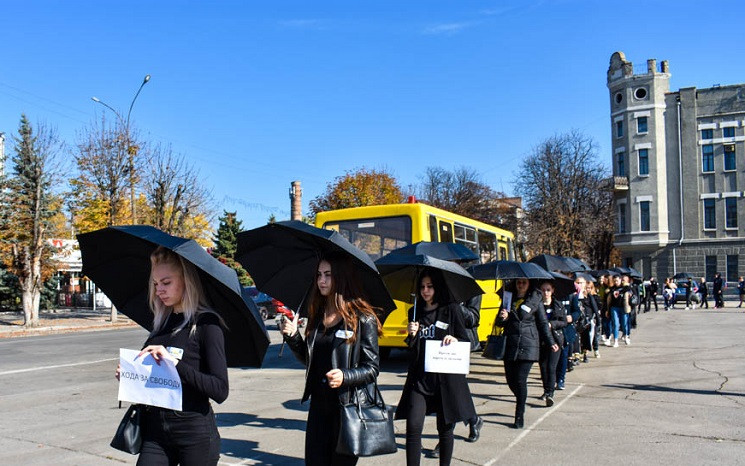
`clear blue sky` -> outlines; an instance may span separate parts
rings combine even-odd
[[[745,82],[745,48],[742,34],[745,2],[738,1],[459,1],[306,1],[31,1],[3,3],[0,24],[0,132],[15,134],[21,112],[55,127],[71,147],[82,128],[105,109],[89,99],[95,95],[124,113],[145,74],[153,75],[139,97],[132,114],[133,124],[151,139],[168,143],[197,166],[219,209],[237,210],[247,229],[263,224],[272,212],[280,219],[289,217],[289,184],[301,179],[304,190],[304,209],[335,177],[358,167],[388,168],[404,186],[417,183],[426,166],[475,167],[490,186],[511,194],[518,163],[541,139],[576,128],[595,138],[603,158],[609,160],[610,121],[606,74],[611,53],[621,49],[638,70],[650,58],[670,61],[671,88]]]

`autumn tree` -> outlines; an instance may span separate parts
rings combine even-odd
[[[504,194],[496,191],[483,182],[476,170],[465,167],[458,168],[451,171],[440,167],[428,167],[425,171],[417,190],[419,198],[433,206],[490,224],[508,229],[512,227],[511,206],[503,202]]]
[[[144,177],[143,184],[144,195],[147,201],[146,214],[142,221],[170,234],[197,239],[201,243],[208,241],[209,222],[212,217],[210,194],[200,181],[199,172],[180,155],[174,154],[170,147],[158,145],[153,148],[149,162],[150,175]]]
[[[215,246],[211,251],[212,255],[226,265],[236,270],[241,285],[246,286],[251,286],[253,282],[246,270],[235,259],[235,254],[237,250],[237,235],[242,231],[242,222],[237,219],[237,212],[232,212],[224,211],[222,216],[219,219],[219,226],[213,238]]]
[[[354,171],[347,171],[344,175],[336,177],[333,182],[327,184],[325,193],[310,201],[309,208],[313,215],[324,211],[363,206],[398,203],[403,200],[403,194],[399,184],[395,177],[385,169],[368,169],[363,167]]]
[[[609,174],[607,168],[599,161],[596,143],[589,137],[576,130],[548,138],[535,147],[530,155],[521,163],[515,183],[515,190],[523,199],[527,225],[526,232],[528,248],[532,254],[545,253],[590,259],[596,266],[607,264],[613,232],[612,191],[607,181]]]
[[[0,204],[0,238],[2,242],[3,259],[9,270],[18,278],[25,326],[38,326],[40,301],[44,281],[54,272],[54,264],[50,261],[52,250],[48,240],[56,234],[55,227],[61,224],[61,198],[53,193],[59,178],[57,159],[61,146],[55,132],[40,124],[35,132],[26,116],[22,115],[19,126],[18,136],[14,138],[15,145],[12,160],[12,174],[7,180],[3,180],[2,198]]]

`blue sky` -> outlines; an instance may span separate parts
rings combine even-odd
[[[55,127],[71,147],[82,129],[105,109],[89,99],[96,96],[124,113],[146,73],[153,77],[140,94],[132,114],[133,125],[150,139],[170,144],[200,170],[202,181],[211,190],[218,210],[236,210],[247,229],[262,225],[272,212],[280,219],[289,217],[288,189],[292,180],[302,181],[305,207],[337,176],[362,166],[389,169],[404,186],[416,184],[427,166],[476,168],[491,187],[511,194],[520,160],[542,139],[576,128],[595,138],[604,159],[609,159],[610,121],[606,74],[611,53],[621,49],[638,70],[650,58],[670,61],[671,89],[745,82],[745,57],[741,34],[745,3],[738,1],[485,1],[201,1],[33,1],[4,3],[0,23],[0,132],[15,133],[21,113]]]

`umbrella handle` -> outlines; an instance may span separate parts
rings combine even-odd
[[[416,322],[417,319],[416,318],[417,300],[418,298],[417,294],[412,294],[414,297],[413,311],[412,322]]]
[[[282,358],[283,354],[284,346],[285,348],[285,342],[283,338],[283,340],[278,354],[278,358]]]

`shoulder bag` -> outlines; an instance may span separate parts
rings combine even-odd
[[[358,457],[364,457],[395,453],[397,449],[393,423],[393,411],[386,406],[376,380],[364,386],[348,387],[349,397],[347,402],[343,402],[340,396],[340,427],[336,450],[340,454]],[[360,323],[358,323],[357,336],[353,353],[354,367],[358,367],[359,359]]]
[[[482,355],[484,358],[496,360],[502,360],[504,357],[506,346],[506,336],[503,331],[501,334],[497,334],[497,328],[496,324],[493,324],[492,333],[488,335]]]
[[[114,448],[134,455],[139,453],[142,441],[141,434],[141,421],[143,405],[133,404],[128,409],[119,425],[115,435],[110,444]]]

